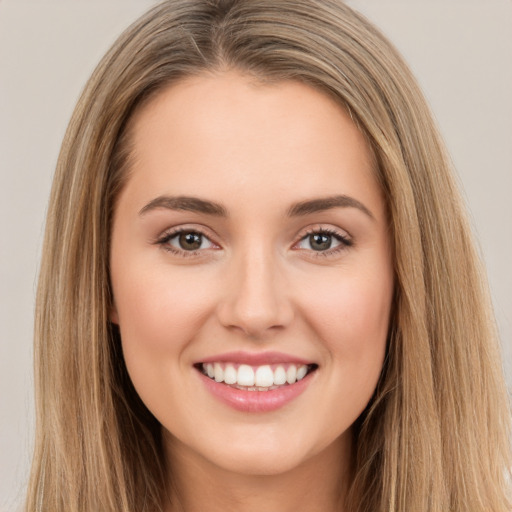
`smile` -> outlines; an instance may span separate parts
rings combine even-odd
[[[251,354],[238,352],[210,357],[195,364],[197,374],[208,392],[216,399],[233,409],[243,412],[264,413],[276,410],[290,403],[304,393],[313,381],[318,369],[318,364],[280,353],[269,353]]]
[[[309,373],[315,370],[317,366],[313,364],[308,365],[304,364],[270,364],[255,366],[244,364],[213,362],[200,364],[200,368],[203,374],[218,383],[222,383],[244,391],[271,391],[280,387],[294,384],[302,379]]]

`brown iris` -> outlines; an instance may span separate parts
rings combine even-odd
[[[329,249],[331,246],[332,240],[332,236],[327,234],[321,233],[317,233],[309,235],[309,240],[310,246],[313,250],[318,251],[323,251]]]
[[[182,249],[190,251],[192,250],[196,250],[200,248],[202,243],[202,235],[198,233],[190,232],[184,232],[179,235],[179,244]]]

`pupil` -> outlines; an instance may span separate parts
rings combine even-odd
[[[179,237],[179,243],[181,247],[186,250],[195,250],[200,248],[202,241],[202,235],[195,233],[182,233]]]
[[[329,249],[331,245],[331,236],[324,234],[320,234],[316,234],[310,235],[310,244],[312,249],[316,251],[320,251]]]

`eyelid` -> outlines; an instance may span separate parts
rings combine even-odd
[[[183,257],[190,256],[194,256],[214,250],[222,249],[220,244],[215,241],[216,234],[211,235],[211,230],[196,224],[186,224],[172,227],[165,230],[152,241],[153,244],[158,245],[169,252]],[[338,252],[349,249],[354,243],[352,237],[346,230],[330,225],[317,224],[302,229],[297,236],[291,248],[310,253],[314,257],[325,257],[337,254]],[[206,238],[214,246],[209,248],[186,251],[166,243],[171,239],[182,233],[197,233]],[[328,235],[337,239],[340,243],[336,247],[328,249],[324,251],[316,251],[312,249],[305,249],[297,247],[300,242],[310,235],[319,233]]]
[[[309,235],[317,233],[324,233],[333,235],[338,237],[347,241],[352,241],[352,237],[348,231],[346,230],[330,224],[326,224],[316,223],[317,224],[310,225],[300,230],[296,238],[299,241]]]
[[[324,257],[336,254],[341,251],[346,250],[353,246],[354,242],[350,234],[345,230],[330,225],[326,226],[327,225],[316,224],[316,225],[307,227],[300,231],[299,235],[297,237],[297,241],[293,244],[292,249],[310,252],[315,257]],[[332,249],[330,248],[324,251],[316,251],[309,249],[302,249],[296,246],[311,234],[317,234],[320,233],[329,235],[337,239],[341,243]]]
[[[219,244],[214,240],[215,236],[210,233],[211,230],[207,230],[202,226],[195,224],[186,224],[172,227],[165,230],[152,241],[153,244],[162,246],[161,247],[165,250],[173,254],[180,256],[195,256],[212,249],[217,250],[221,248]],[[214,246],[206,249],[200,249],[188,251],[172,246],[166,242],[183,233],[196,233],[206,238]]]

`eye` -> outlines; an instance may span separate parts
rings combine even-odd
[[[320,253],[323,252],[333,253],[344,248],[352,245],[352,241],[348,237],[336,232],[322,229],[320,230],[313,231],[307,234],[297,243],[296,248],[301,249],[308,250]]]
[[[209,247],[208,239],[200,233],[194,232],[183,232],[178,234],[177,234],[170,239],[168,243],[173,246],[179,248],[183,250],[190,251],[202,249]]]
[[[165,249],[175,253],[193,253],[201,250],[210,249],[216,247],[214,243],[205,235],[199,231],[187,229],[189,230],[178,230],[164,235],[158,242],[158,244],[162,245]]]

